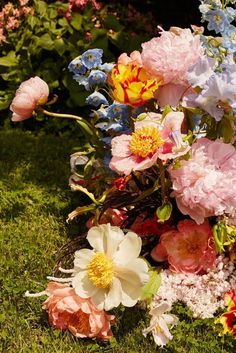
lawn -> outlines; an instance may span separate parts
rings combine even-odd
[[[70,191],[68,185],[68,177],[70,173],[69,158],[72,148],[77,143],[68,135],[54,136],[41,133],[37,135],[19,130],[7,128],[0,131],[0,235],[1,247],[0,266],[1,270],[0,279],[1,283],[0,342],[1,352],[18,353],[33,353],[38,352],[53,353],[87,353],[91,352],[140,353],[162,352],[167,353],[234,353],[236,348],[235,340],[230,337],[220,338],[214,328],[213,320],[194,320],[188,310],[181,305],[176,305],[174,309],[180,319],[179,325],[173,330],[174,338],[165,349],[156,348],[151,338],[146,340],[140,332],[148,323],[148,318],[141,307],[124,310],[120,309],[115,312],[117,316],[117,322],[113,330],[115,337],[110,343],[99,343],[89,340],[84,341],[74,338],[69,334],[54,330],[47,324],[47,316],[41,309],[42,298],[37,299],[24,297],[25,291],[38,292],[45,288],[47,281],[46,276],[52,274],[59,248],[79,233],[81,225],[78,220],[76,224],[70,225],[65,224],[67,215],[78,202],[78,196]]]

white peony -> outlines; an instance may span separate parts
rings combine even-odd
[[[168,341],[172,339],[173,337],[169,330],[169,327],[173,327],[174,326],[178,323],[178,319],[175,315],[171,314],[165,314],[165,312],[170,310],[171,306],[166,302],[162,302],[157,306],[152,309],[151,308],[150,315],[152,316],[150,322],[150,326],[142,331],[145,338],[147,334],[151,332],[153,336],[154,340],[157,345],[162,346],[162,347],[168,343]]]
[[[99,310],[109,310],[121,304],[128,307],[134,306],[140,298],[142,286],[149,281],[148,268],[146,262],[142,259],[138,258],[141,250],[141,240],[134,232],[129,232],[125,235],[120,228],[111,226],[110,224],[105,224],[93,227],[88,231],[87,239],[93,249],[84,249],[80,250],[75,253],[74,268],[74,276],[72,279],[72,285],[78,295],[83,298],[91,298],[94,303]]]

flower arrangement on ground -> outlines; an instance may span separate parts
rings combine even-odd
[[[192,25],[192,30],[172,27],[167,32],[160,27],[159,36],[143,44],[141,52],[123,53],[116,63],[103,63],[103,51],[99,49],[90,49],[75,58],[68,66],[76,82],[88,92],[86,102],[91,108],[91,117],[83,118],[75,115],[54,113],[44,108],[49,94],[48,85],[37,76],[21,84],[11,105],[14,121],[21,121],[40,111],[48,116],[75,119],[85,133],[86,145],[71,156],[72,175],[69,180],[72,190],[85,194],[85,204],[77,207],[68,217],[68,223],[82,214],[88,214],[87,233],[79,236],[81,246],[74,252],[72,268],[65,269],[58,265],[57,275],[47,277],[50,281],[45,291],[35,294],[27,292],[27,296],[48,295],[42,307],[48,312],[50,324],[56,328],[69,331],[77,337],[94,337],[107,341],[112,335],[111,325],[115,324],[115,318],[111,310],[120,306],[132,307],[143,299],[151,315],[150,326],[142,331],[144,335],[152,333],[156,345],[164,346],[172,337],[171,328],[178,324],[178,318],[170,313],[173,302],[182,301],[193,311],[193,317],[209,318],[226,305],[226,311],[215,322],[223,325],[223,333],[230,333],[236,337],[236,275],[235,271],[236,235],[236,161],[235,138],[236,81],[235,40],[232,23],[236,16],[236,10],[229,5],[235,1],[201,1],[200,10],[210,29],[223,36],[215,37],[203,35],[203,29]]]

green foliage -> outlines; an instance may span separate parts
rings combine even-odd
[[[37,75],[46,81],[52,91],[62,97],[57,104],[58,109],[76,110],[84,105],[87,93],[72,79],[72,75],[68,72],[67,67],[70,61],[88,49],[98,47],[104,49],[104,61],[114,61],[119,53],[139,48],[144,39],[148,39],[148,35],[145,31],[141,20],[138,26],[134,21],[132,28],[128,27],[128,10],[126,6],[116,5],[104,5],[100,11],[96,11],[89,5],[83,10],[72,12],[71,18],[66,17],[68,6],[68,0],[53,1],[35,0],[30,2],[33,11],[21,19],[19,28],[7,31],[7,41],[0,44],[0,111],[8,108],[17,88],[21,82]],[[131,30],[133,35],[137,32],[133,40],[130,40]]]

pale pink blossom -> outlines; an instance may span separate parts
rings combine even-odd
[[[97,309],[92,302],[91,299],[83,299],[76,294],[74,289],[66,285],[55,282],[49,282],[45,292],[48,296],[48,298],[43,304],[43,309],[47,310],[49,318],[49,323],[54,327],[61,330],[70,330],[72,334],[79,338],[88,337],[90,338],[95,337],[102,340],[108,340],[112,335],[110,325],[112,320],[114,320],[114,316],[108,315],[103,311]]]
[[[12,102],[10,109],[13,113],[12,117],[12,121],[21,121],[27,119],[31,117],[33,112],[37,106],[45,104],[47,101],[49,93],[49,89],[47,83],[37,76],[21,83],[20,87],[17,89],[15,97]]]
[[[202,225],[197,225],[193,220],[183,220],[178,223],[177,230],[171,230],[166,232],[161,235],[159,244],[154,248],[151,254],[156,261],[163,261],[167,260],[170,266],[171,271],[179,273],[203,273],[210,269],[214,268],[216,260],[216,253],[212,231],[208,222],[203,223]]]
[[[144,170],[151,167],[156,162],[158,157],[162,160],[172,159],[180,156],[186,154],[190,148],[188,144],[182,140],[181,127],[184,118],[184,114],[181,112],[169,112],[162,121],[161,114],[151,113],[147,113],[145,119],[136,122],[134,132],[132,135],[123,134],[112,139],[112,158],[109,167],[118,173],[127,175],[136,170]]]
[[[6,35],[5,37],[3,28],[0,28],[0,45],[1,43],[6,41]]]
[[[118,64],[129,65],[127,64],[132,64],[140,66],[142,66],[142,61],[140,52],[136,50],[131,53],[129,57],[127,54],[128,53],[124,53],[119,56],[118,60]]]
[[[8,19],[6,26],[7,29],[10,30],[14,29],[19,27],[19,20],[12,16],[9,16]]]
[[[169,170],[173,185],[173,191],[171,195],[175,197],[178,207],[183,214],[188,215],[199,224],[203,223],[205,218],[212,216],[217,216],[225,214],[230,216],[234,214],[236,209],[236,152],[234,147],[230,144],[223,143],[220,140],[212,141],[206,138],[202,138],[192,145],[191,159],[181,161],[181,166],[177,169],[170,167]]]
[[[20,6],[26,6],[24,5],[28,4],[29,0],[19,0]]]
[[[165,92],[161,92],[160,88],[158,89],[157,96],[159,105],[162,106],[166,105],[168,95],[176,99],[170,103],[174,106],[176,106],[183,93],[188,89],[189,85],[187,78],[187,72],[190,66],[194,65],[204,53],[204,50],[201,44],[199,35],[193,35],[190,29],[183,29],[176,27],[172,27],[169,32],[162,30],[160,37],[154,38],[149,41],[142,44],[143,51],[142,51],[141,56],[144,69],[153,77],[163,80],[163,85],[172,84],[165,87]]]

